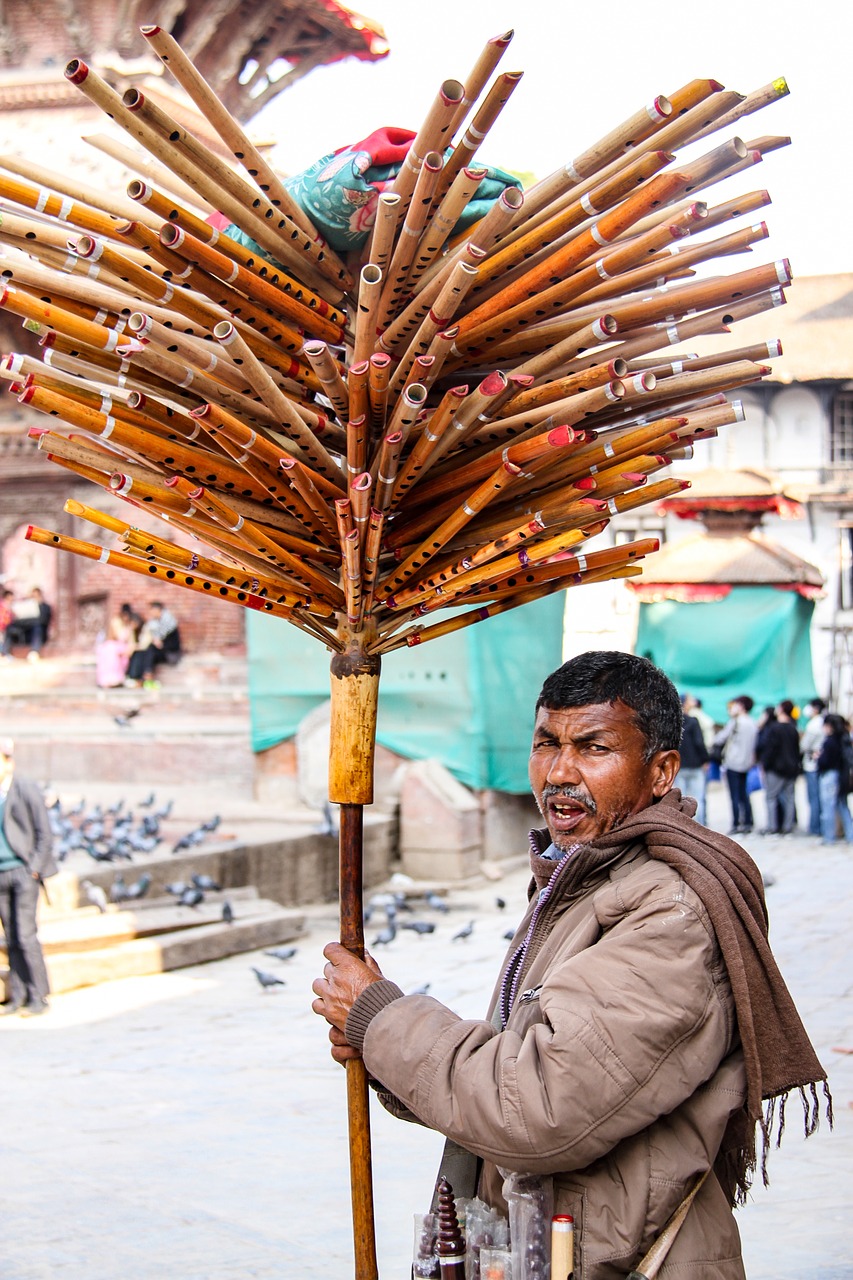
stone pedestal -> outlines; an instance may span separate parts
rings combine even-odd
[[[482,815],[479,800],[436,760],[415,762],[406,769],[402,784],[400,818],[400,852],[403,872],[415,878],[431,880],[450,881],[464,879],[477,873],[483,849]]]

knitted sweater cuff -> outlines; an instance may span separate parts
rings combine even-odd
[[[345,1026],[346,1039],[351,1046],[361,1051],[363,1048],[365,1036],[372,1019],[388,1005],[403,997],[405,993],[393,981],[383,979],[372,983],[358,997],[350,1010]]]

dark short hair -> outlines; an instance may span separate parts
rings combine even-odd
[[[778,704],[784,714],[789,717],[791,716],[795,706],[791,700],[785,699]]]
[[[748,695],[740,695],[731,700],[742,705],[747,714],[751,712],[755,704],[753,699]]]
[[[546,678],[536,704],[536,709],[561,710],[620,701],[631,709],[636,723],[646,742],[646,761],[650,760],[658,751],[679,749],[683,727],[683,711],[677,690],[668,677],[646,658],[617,651],[591,651],[571,659]]]
[[[816,697],[811,699],[808,705],[812,706],[817,714],[821,714],[825,711],[827,703],[819,697]]]

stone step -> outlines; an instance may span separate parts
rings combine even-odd
[[[127,977],[151,975],[293,941],[302,935],[305,917],[268,901],[258,900],[258,913],[235,919],[231,926],[219,921],[154,936],[128,939],[100,949],[45,954],[51,992],[59,993]]]
[[[224,902],[229,901],[236,920],[248,919],[257,914],[263,914],[273,904],[259,898],[253,885],[227,893],[209,894],[197,907],[179,906],[173,897],[157,899],[150,903],[140,903],[132,909],[110,905],[103,914],[95,907],[80,908],[71,913],[40,921],[39,936],[43,951],[47,954],[84,951],[104,948],[131,939],[196,928],[221,921]]]

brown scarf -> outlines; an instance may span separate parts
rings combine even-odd
[[[761,873],[747,853],[733,841],[694,822],[695,802],[674,789],[658,802],[626,819],[623,823],[573,855],[562,874],[561,894],[570,891],[635,841],[643,841],[650,856],[673,867],[704,904],[714,928],[732,988],[747,1077],[747,1100],[730,1122],[716,1170],[733,1203],[743,1203],[756,1166],[756,1125],[763,1135],[762,1174],[766,1184],[766,1159],[775,1122],[777,1147],[784,1129],[786,1095],[797,1088],[803,1100],[806,1136],[818,1128],[817,1082],[824,1082],[827,1118],[832,1125],[831,1098],[824,1073],[775,961],[768,942],[767,917]]]

